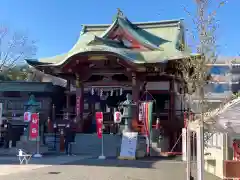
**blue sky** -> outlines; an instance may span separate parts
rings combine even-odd
[[[38,57],[45,57],[52,56],[66,52],[74,45],[79,35],[81,28],[81,24],[100,24],[111,23],[112,20],[117,11],[119,7],[132,22],[154,21],[163,20],[184,18],[187,27],[192,27],[191,20],[183,9],[184,5],[189,11],[194,12],[194,0],[150,0],[146,1],[136,0],[120,0],[118,1],[102,0],[23,0],[1,0],[0,13],[0,22],[14,30],[27,31],[30,37],[38,41]],[[218,38],[218,44],[221,45],[220,54],[228,56],[234,56],[240,53],[239,43],[240,37],[240,25],[239,21],[240,15],[239,9],[240,5],[240,0],[230,0],[227,4],[218,11],[217,18],[220,22],[220,27],[217,34]],[[211,0],[215,1],[219,2],[219,0]]]

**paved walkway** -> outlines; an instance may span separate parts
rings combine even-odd
[[[170,161],[142,161],[138,160],[136,161],[108,160],[101,160],[90,158],[84,159],[62,165],[54,165],[50,167],[40,168],[28,172],[16,173],[5,176],[0,176],[0,180],[51,180],[55,179],[60,180],[124,180],[176,180],[186,180],[186,164],[182,162]],[[220,179],[206,173],[204,180],[216,180]]]
[[[0,176],[23,172],[27,172],[33,170],[45,167],[47,167],[55,165],[59,165],[69,163],[76,161],[81,160],[89,157],[83,156],[67,156],[64,155],[60,156],[56,156],[37,158],[32,158],[28,165],[19,165],[19,159],[18,161],[17,157],[0,157]]]

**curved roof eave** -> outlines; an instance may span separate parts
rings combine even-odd
[[[114,54],[119,57],[125,60],[127,63],[132,65],[140,63],[139,61],[144,61],[144,59],[140,59],[136,57],[140,57],[138,52],[130,52],[132,51],[126,52],[122,49],[124,48],[117,48],[101,45],[96,45],[94,46],[87,46],[78,50],[79,51],[75,52],[65,55],[67,56],[60,61],[61,62],[55,63],[48,63],[42,62],[26,59],[26,62],[30,65],[36,67],[50,66],[53,67],[60,67],[67,63],[68,63],[71,58],[72,57],[76,55],[89,53],[96,52],[110,53]]]
[[[40,62],[35,59],[25,59],[26,63],[31,66],[35,66],[33,67],[38,66],[51,65],[53,65],[53,63],[44,62]]]
[[[131,65],[137,64],[139,64],[135,62],[139,61],[135,59],[121,53],[113,52],[115,51],[105,50],[94,50],[88,49],[90,50],[81,51],[77,53],[76,53],[59,63],[55,64],[51,64],[51,66],[57,66],[55,67],[59,66],[57,67],[63,66],[63,65],[68,63],[71,58],[72,57],[76,55],[91,53],[95,52],[110,53],[114,54],[119,57],[125,60],[128,64],[133,64]]]

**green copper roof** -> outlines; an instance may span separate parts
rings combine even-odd
[[[17,91],[34,92],[53,92],[53,87],[52,83],[50,83],[28,82],[10,81],[12,82],[0,82],[0,92],[13,91]]]
[[[158,49],[159,47],[153,43],[148,40],[147,36],[140,34],[140,31],[138,27],[130,22],[123,14],[118,14],[116,19],[113,23],[101,36],[103,38],[107,38],[108,34],[113,30],[115,29],[115,27],[119,25],[120,26],[131,34],[135,38],[138,40],[144,45],[149,48],[155,50],[153,49]]]
[[[80,36],[78,40],[71,50],[64,54],[49,58],[39,59],[37,62],[32,60],[27,60],[27,63],[33,66],[60,66],[70,59],[72,56],[83,53],[89,53],[98,51],[99,52],[110,52],[131,62],[137,64],[155,63],[164,62],[168,60],[180,59],[182,58],[189,57],[190,54],[179,50],[179,44],[184,43],[184,30],[182,25],[181,20],[164,21],[157,22],[137,23],[132,23],[125,17],[120,12],[117,16],[112,25],[84,25]],[[109,33],[114,30],[116,26],[120,26],[129,33],[137,40],[143,45],[147,47],[152,50],[144,51],[134,50],[127,48],[124,44],[117,41],[111,40],[107,38]]]

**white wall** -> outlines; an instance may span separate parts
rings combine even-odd
[[[224,133],[214,133],[207,143],[208,145],[208,147],[206,147],[204,152],[205,154],[205,170],[221,178],[223,178],[223,166],[224,160],[228,159],[227,158],[227,145],[226,147],[227,140],[226,142],[227,135]]]

